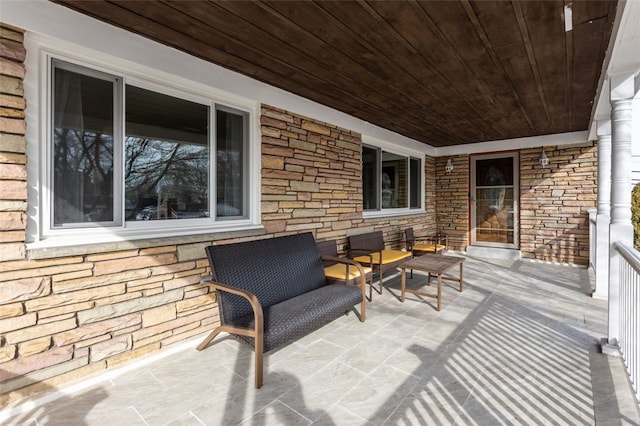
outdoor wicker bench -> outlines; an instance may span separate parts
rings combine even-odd
[[[263,380],[263,353],[299,338],[321,327],[353,309],[354,305],[361,304],[360,320],[364,321],[365,288],[363,278],[358,285],[328,284],[324,274],[323,259],[316,246],[315,240],[311,232],[295,235],[205,247],[212,271],[212,281],[205,281],[216,289],[221,324],[211,332],[196,349],[202,350],[221,332],[226,332],[253,347],[255,352],[255,387],[261,388]]]

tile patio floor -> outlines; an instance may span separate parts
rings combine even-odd
[[[443,310],[437,313],[434,300],[408,294],[405,304],[399,301],[399,274],[388,280],[382,295],[374,293],[374,302],[368,305],[367,321],[361,324],[352,312],[299,341],[265,356],[265,382],[262,390],[253,389],[253,352],[227,336],[220,336],[202,353],[195,350],[197,341],[189,342],[185,349],[99,383],[6,420],[6,424],[37,425],[298,425],[531,425],[535,424],[588,425],[640,425],[640,415],[620,359],[599,353],[596,342],[606,334],[606,302],[591,299],[589,271],[582,268],[531,262],[467,258],[465,265],[465,291],[459,294],[454,285],[444,285]],[[415,273],[410,285],[424,283],[425,276]]]

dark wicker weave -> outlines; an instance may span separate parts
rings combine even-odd
[[[296,340],[325,325],[342,315],[353,306],[361,302],[363,296],[357,286],[349,286],[345,292],[347,286],[335,285],[326,285],[314,291],[309,292],[281,302],[271,306],[263,307],[265,335],[263,352],[267,352],[286,343]],[[252,329],[255,325],[254,316],[251,314],[226,322],[230,325]],[[254,338],[238,335],[236,337],[252,346],[254,345]]]
[[[212,284],[216,289],[221,324],[197,347],[201,351],[220,331],[225,331],[254,347],[256,354],[256,388],[262,387],[262,354],[276,347],[299,338],[339,317],[359,303],[364,304],[363,288],[349,285],[327,285],[324,274],[323,262],[311,232],[290,236],[207,247],[206,251],[212,270]]]

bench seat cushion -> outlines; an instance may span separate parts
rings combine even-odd
[[[381,251],[382,255],[382,263],[380,260],[380,256],[379,252],[371,253],[371,258],[369,255],[356,257],[352,260],[365,264],[369,264],[372,260],[373,264],[380,264],[384,265],[394,263],[402,260],[403,259],[411,257],[411,253],[399,250],[389,249],[385,249]]]
[[[334,320],[362,301],[362,293],[360,288],[356,286],[334,284],[336,285],[327,285],[268,307],[263,307],[264,321],[264,353],[276,347],[304,336]],[[254,328],[254,320],[253,315],[247,315],[232,321],[229,325],[250,328]],[[232,335],[254,347],[253,337],[239,335]]]

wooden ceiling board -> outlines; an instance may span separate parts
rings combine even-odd
[[[397,2],[365,1],[194,1],[53,0],[73,9],[195,56],[436,147],[588,129],[591,108],[615,13],[615,1],[579,1],[407,1]],[[565,4],[573,9],[573,31],[564,32]]]
[[[314,73],[324,75],[324,80],[340,87],[349,87],[366,98],[370,104],[369,109],[373,108],[380,109],[383,105],[385,111],[392,109],[404,110],[417,121],[423,119],[415,111],[417,106],[399,90],[395,90],[395,96],[389,97],[389,91],[396,89],[391,85],[381,85],[379,77],[373,74],[369,68],[361,65],[351,57],[342,53],[318,37],[314,37],[299,27],[293,21],[286,19],[273,10],[269,11],[275,19],[264,19],[264,14],[268,9],[268,5],[250,5],[259,9],[251,13],[246,12],[247,5],[235,2],[227,2],[220,5],[231,13],[238,7],[244,7],[240,12],[260,33],[249,33],[243,34],[243,43],[257,43],[261,49],[268,51],[291,51],[293,56],[288,60],[298,67],[314,64]],[[237,22],[228,21],[222,15],[216,14],[216,25],[224,26],[229,25],[237,25]],[[273,40],[273,44],[267,46],[264,42],[269,39],[264,36],[270,34],[282,31],[282,39]],[[307,97],[314,99],[314,94],[310,93]],[[437,135],[433,130],[425,133]],[[275,30],[290,27],[287,31]],[[323,25],[322,30],[327,27]],[[229,30],[234,31],[233,27]]]
[[[303,8],[297,8],[293,17],[297,21],[305,22],[305,29],[310,31],[314,36],[323,41],[328,48],[349,59],[352,63],[345,66],[345,72],[356,73],[360,77],[366,78],[370,89],[385,94],[395,93],[405,104],[401,106],[411,111],[417,107],[415,96],[406,96],[410,89],[415,92],[416,86],[421,81],[406,75],[405,70],[396,63],[386,57],[383,50],[378,46],[374,47],[376,40],[360,38],[356,22],[351,29],[340,22],[336,22],[332,16],[322,9],[314,10]],[[285,12],[290,8],[288,2],[275,2],[268,5],[275,7],[277,11]],[[339,40],[352,40],[352,43],[344,43]],[[328,26],[335,30],[329,32],[325,31]],[[383,33],[383,29],[378,28],[374,35],[379,31]],[[370,32],[371,26],[365,26]],[[384,54],[376,54],[376,50]],[[334,55],[329,63],[333,62]],[[316,22],[312,22],[315,16]],[[363,74],[360,70],[365,70]]]
[[[537,82],[538,94],[545,111],[544,117],[540,117],[538,127],[542,132],[551,133],[570,131],[570,123],[567,119],[567,81],[568,73],[566,57],[567,53],[567,47],[565,43],[554,43],[553,40],[565,40],[564,21],[561,13],[563,8],[562,4],[558,2],[558,8],[549,8],[538,2],[518,2],[526,21],[526,28],[522,28],[522,32],[526,34],[530,48],[530,64]]]
[[[279,59],[273,60],[260,51],[247,48],[218,30],[204,27],[202,23],[189,19],[189,25],[185,25],[180,11],[175,9],[165,10],[157,2],[136,2],[120,2],[117,10],[108,11],[109,16],[113,16],[115,21],[125,25],[132,20],[136,23],[130,26],[134,31],[142,35],[159,41],[163,40],[171,46],[237,71],[243,70],[252,77],[271,84],[275,82],[287,82],[292,92],[328,105],[336,105],[336,108],[354,115],[361,111],[375,111],[374,105],[362,102],[360,97],[355,97],[331,84],[318,78],[314,74],[304,73]],[[423,127],[404,128],[402,123],[398,124],[385,119],[384,127],[393,125],[405,132],[423,131]],[[187,2],[178,2],[177,6],[189,6]],[[386,109],[376,112],[381,116],[385,115]],[[181,31],[167,31],[167,28],[177,28]],[[88,2],[77,2],[85,6]],[[291,83],[297,83],[298,87],[294,87]],[[153,19],[161,20],[160,24]]]
[[[315,68],[311,73],[317,77],[323,74],[323,80],[330,85],[334,84],[338,87],[349,87],[361,94],[359,98],[366,99],[367,105],[358,105],[353,108],[342,110],[367,120],[369,114],[378,110],[378,114],[390,118],[387,112],[391,107],[400,110],[406,110],[407,106],[392,102],[401,96],[388,97],[388,90],[383,94],[375,92],[372,87],[342,74],[339,67],[327,67],[325,62],[324,67],[313,57],[306,53],[308,51],[312,53],[328,50],[326,45],[315,48],[297,49],[287,45],[280,46],[260,46],[263,51],[292,52],[293,56],[284,62],[295,64],[296,68],[305,67],[316,62]],[[312,83],[312,78],[301,84],[298,90],[289,89],[293,92],[322,103],[327,103],[324,99],[318,97],[320,91],[325,90],[325,88]],[[244,9],[243,17],[250,21],[253,16],[258,21],[258,25],[269,24],[264,32],[269,33],[272,27],[285,28],[291,23],[287,20],[280,22],[273,19],[264,20],[264,13],[255,12],[250,14]],[[413,130],[406,130],[420,133],[424,136],[437,135],[437,129],[425,129],[421,126],[415,126]],[[197,13],[206,17],[210,24],[209,17],[216,16],[216,25],[225,27],[226,23],[220,24],[219,19],[227,20],[230,16],[221,19],[219,11],[212,13]],[[292,30],[286,32],[289,38],[280,42],[287,43],[293,40],[308,38],[308,32],[292,36]],[[259,34],[254,34],[253,44],[260,44],[264,37]],[[351,92],[341,94],[344,99],[357,101]],[[224,4],[225,8],[236,3],[231,2]],[[191,5],[196,3],[187,3],[191,11]],[[408,109],[410,116],[414,109]],[[422,118],[414,115],[416,121]],[[241,26],[234,21],[233,25]],[[351,79],[345,82],[340,79]],[[268,64],[261,64],[261,66],[268,66]],[[333,94],[334,90],[328,90]]]
[[[403,110],[407,116],[411,116],[413,111],[421,113],[416,118],[415,124],[425,130],[416,132],[412,137],[421,140],[444,140],[450,136],[439,128],[448,124],[449,117],[456,110],[450,109],[437,98],[432,90],[423,88],[423,80],[407,72],[407,68],[415,68],[415,62],[410,66],[398,63],[389,57],[389,51],[394,49],[385,49],[382,45],[394,35],[389,35],[388,28],[377,21],[372,21],[370,14],[355,13],[362,18],[349,24],[338,22],[330,12],[333,2],[319,2],[323,9],[329,9],[328,15],[305,8],[294,8],[293,18],[297,22],[305,22],[305,28],[319,38],[324,38],[327,45],[349,57],[360,66],[375,74],[376,81],[370,83],[372,90],[378,89],[388,95],[394,92],[407,103],[402,108],[395,111],[389,109],[386,113],[395,114]],[[290,13],[291,4],[287,2],[268,3],[282,13]],[[344,7],[345,3],[338,3],[343,14],[338,17],[350,23],[348,17],[352,8]],[[438,131],[437,139],[429,138],[428,128]],[[425,91],[431,95],[420,97]],[[327,32],[326,27],[332,27],[333,31]],[[311,21],[321,15],[315,24]],[[349,40],[353,42],[344,43],[339,40]],[[431,126],[425,126],[424,122],[431,122]],[[357,113],[353,115],[363,118],[361,114]],[[364,120],[371,121],[370,116]],[[354,7],[361,7],[355,3]],[[379,75],[381,69],[383,74]]]
[[[539,85],[540,77],[535,58],[530,44],[527,21],[519,5],[502,2],[481,2],[473,5],[475,10],[499,61],[508,77],[515,98],[518,105],[512,114],[503,115],[503,117],[510,115],[512,119],[519,119],[524,128],[515,124],[511,126],[503,120],[504,132],[511,132],[510,138],[529,132],[542,132],[546,133],[547,113],[545,109],[544,98],[541,94]],[[512,132],[515,127],[521,128],[520,132]],[[508,95],[503,98],[508,100]],[[504,18],[509,15],[509,19]]]
[[[581,128],[584,122],[590,120],[592,103],[594,99],[605,51],[608,38],[603,38],[602,34],[610,30],[608,21],[604,18],[594,20],[590,20],[578,25],[574,25],[573,29],[574,51],[575,53],[572,59],[573,67],[576,71],[572,80],[571,85],[574,100],[574,114],[572,118],[572,127],[576,129]],[[590,50],[597,50],[603,52],[598,61],[593,61],[592,54],[584,54]]]
[[[442,63],[432,64],[433,60],[425,55],[420,55],[418,49],[402,36],[397,29],[392,27],[390,22],[394,22],[394,17],[390,18],[380,6],[388,3],[382,2],[374,2],[375,7],[368,7],[367,12],[362,19],[358,19],[341,16],[340,18],[353,21],[352,27],[354,34],[367,34],[369,43],[382,53],[383,57],[391,61],[389,67],[397,66],[401,68],[393,80],[395,84],[401,84],[414,85],[413,90],[410,86],[404,89],[418,102],[423,106],[427,120],[440,125],[446,125],[449,129],[456,121],[463,120],[472,112],[471,108],[464,104],[451,104],[451,98],[459,98],[459,95],[452,96],[451,91],[456,90],[444,77],[438,69]],[[413,9],[407,10],[411,3],[390,3],[397,15],[408,13],[403,19],[408,19],[417,15]],[[458,137],[468,138],[473,136],[468,126],[458,127]],[[326,2],[322,4],[324,8],[334,8],[336,14],[342,10],[341,3]],[[442,43],[438,43],[441,51],[432,56],[437,59],[450,56]],[[431,27],[423,25],[418,26],[409,21],[406,28],[419,27],[423,33],[430,33]],[[403,76],[408,76],[410,80],[403,80]],[[380,84],[386,84],[383,78]],[[371,28],[377,28],[372,33]],[[369,20],[369,15],[374,20]],[[430,38],[435,41],[435,36]]]
[[[499,138],[503,131],[492,118],[501,116],[507,113],[502,102],[496,102],[495,93],[506,93],[513,95],[509,82],[504,73],[504,69],[496,62],[490,46],[486,44],[486,36],[481,26],[477,26],[471,22],[477,23],[477,18],[472,10],[467,9],[462,6],[458,8],[448,8],[436,7],[432,5],[429,10],[431,24],[439,29],[438,37],[446,42],[448,51],[453,59],[450,63],[451,67],[441,67],[441,71],[449,78],[447,86],[455,88],[456,92],[461,98],[466,99],[472,110],[466,114],[470,120],[477,121],[477,118],[483,118],[474,130],[486,135],[492,135]],[[456,22],[464,22],[465,18],[470,21],[470,25],[456,26]],[[423,9],[429,3],[420,5]],[[513,110],[510,106],[509,110],[511,115]]]
[[[493,75],[484,73],[483,78],[490,82],[485,86],[488,94],[495,106],[484,112],[494,123],[495,127],[499,129],[498,134],[488,135],[494,139],[515,138],[527,131],[513,132],[513,128],[532,130],[534,126],[529,109],[537,103],[531,101],[531,92],[523,91],[520,83],[531,81],[533,77],[519,28],[512,5],[506,2],[480,2],[471,4],[467,13],[474,16],[476,31],[485,41],[485,49],[489,54],[493,67],[488,69]],[[522,73],[526,73],[527,79],[520,77]],[[511,28],[505,28],[505,24],[511,24]],[[504,83],[497,86],[497,82]]]

